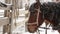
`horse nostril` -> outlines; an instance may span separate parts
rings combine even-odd
[[[37,32],[37,25],[36,24],[32,24],[27,26],[29,32],[34,33],[36,30]]]

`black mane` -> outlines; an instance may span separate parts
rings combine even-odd
[[[52,26],[56,28],[54,29],[58,29],[59,28],[60,30],[60,24],[59,26],[60,22],[60,1],[59,3],[51,2],[47,2],[49,3],[44,3],[41,5],[41,9],[40,9],[42,12],[45,20],[46,19],[47,19],[54,22],[53,24],[55,24]]]

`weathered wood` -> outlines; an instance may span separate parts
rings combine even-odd
[[[9,34],[11,34],[11,25],[8,25],[12,23],[10,22],[11,20],[11,14],[10,10],[5,10],[4,15],[4,17],[8,17],[9,19],[9,24],[3,26],[3,34],[5,34],[7,32]],[[12,2],[9,0],[5,0],[6,3],[10,4]]]

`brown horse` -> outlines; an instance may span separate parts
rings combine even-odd
[[[29,12],[30,10],[30,16],[28,22],[28,27],[27,25],[28,31],[32,33],[37,31],[38,27],[43,23],[43,20],[42,15],[43,17],[42,13],[37,11],[36,9],[39,9],[40,11],[39,7],[40,9],[39,5],[40,7],[40,3],[35,3],[30,7]],[[38,14],[39,12],[39,16]],[[38,22],[39,22],[39,23],[38,24]]]
[[[37,31],[37,30],[40,26],[41,25],[42,25],[45,20],[45,22],[48,26],[49,23],[52,24],[52,29],[54,30],[58,30],[59,34],[60,32],[60,30],[59,25],[60,27],[59,23],[59,19],[60,15],[59,14],[60,12],[56,10],[59,10],[59,8],[58,8],[60,5],[59,3],[56,3],[52,2],[54,3],[50,2],[48,3],[43,3],[43,5],[39,4],[41,3],[36,3],[32,4],[29,11],[30,11],[30,17],[29,18],[27,27],[29,32],[33,33]],[[40,8],[40,12],[37,10],[34,9],[39,9]],[[39,6],[40,6],[41,7],[39,7]],[[39,13],[39,14],[38,15],[38,13]],[[58,18],[58,16],[59,16],[59,17]],[[38,17],[38,18],[37,19],[37,17]],[[38,21],[37,22],[37,20],[38,20]]]

